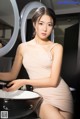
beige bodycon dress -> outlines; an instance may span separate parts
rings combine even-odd
[[[30,79],[34,79],[38,80],[39,77],[39,79],[42,78],[49,77],[51,72],[52,56],[50,51],[52,47],[53,49],[55,45],[55,42],[54,45],[47,51],[46,52],[45,47],[49,47],[47,45],[43,46],[36,43],[35,40],[32,40],[25,43],[26,47],[26,53],[24,53],[23,58],[23,64],[28,73],[28,74],[30,78]],[[40,94],[43,98],[43,103],[51,104],[52,105],[62,110],[63,111],[71,112],[72,114],[73,110],[73,105],[72,96],[68,86],[60,76],[60,81],[59,85],[55,88],[54,87],[38,88],[34,88],[34,91]]]

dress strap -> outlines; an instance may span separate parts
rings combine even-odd
[[[57,44],[58,43],[53,43],[55,44],[51,45],[50,50],[51,51]]]

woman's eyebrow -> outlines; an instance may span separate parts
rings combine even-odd
[[[38,21],[41,22],[46,23],[43,21]],[[49,23],[54,24],[51,22],[46,22]]]

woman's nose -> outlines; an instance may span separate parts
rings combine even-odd
[[[44,31],[47,31],[47,25],[44,25]]]

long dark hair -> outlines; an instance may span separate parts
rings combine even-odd
[[[44,6],[40,7],[34,12],[34,13],[32,17],[32,23],[36,24],[37,19],[39,18],[40,19],[43,15],[47,14],[46,15],[50,16],[53,20],[53,28],[55,26],[56,22],[56,16],[54,10],[53,10],[50,8],[48,8]],[[33,37],[35,36],[35,32],[34,30]]]

